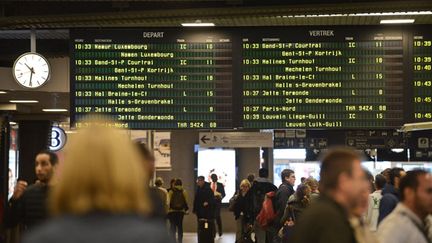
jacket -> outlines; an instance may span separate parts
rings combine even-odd
[[[321,195],[319,199],[313,203],[303,212],[301,217],[297,220],[292,237],[290,242],[295,243],[356,243],[354,232],[348,220],[348,212],[340,205],[335,201],[327,196]]]
[[[237,194],[235,200],[234,209],[234,213],[233,211],[236,220],[241,216],[243,216],[243,221],[244,223],[252,225],[254,223],[253,212],[253,208],[251,208],[252,204],[248,202],[252,201],[252,194],[250,190],[244,195],[244,196],[240,193]]]
[[[214,194],[212,190],[210,189],[210,185],[206,182],[203,187],[198,187],[194,198],[193,211],[196,215],[197,215],[198,219],[206,219],[210,220],[214,219],[215,215],[214,211],[215,209],[215,203],[216,205]],[[203,206],[206,201],[208,204],[207,206]]]
[[[38,224],[42,223],[44,221],[48,218],[47,207],[47,200],[49,188],[48,186],[40,184],[33,184],[26,189],[21,197],[17,200],[11,199],[8,204],[5,215],[5,225],[8,227],[13,227],[20,223],[23,224],[24,228],[27,229],[31,228]]]
[[[398,190],[395,189],[393,185],[389,184],[385,184],[387,185],[383,188],[382,193],[383,197],[381,199],[379,207],[379,211],[378,224],[388,215],[393,211],[399,202],[400,198]]]
[[[65,216],[57,218],[37,228],[24,238],[23,243],[54,243],[58,242],[67,243],[122,243],[126,242],[131,243],[139,243],[143,242],[150,243],[171,243],[173,242],[161,221],[155,221],[147,220],[136,215],[120,214],[94,213],[84,216]]]
[[[264,200],[265,194],[272,191],[276,192],[277,191],[277,187],[270,182],[267,178],[263,178],[259,177],[254,183],[250,191],[252,194],[252,202],[251,200],[252,205],[251,207],[253,210],[253,218],[257,218],[256,217],[259,213],[262,207],[262,204]]]
[[[382,221],[378,228],[378,238],[380,243],[429,243],[427,234],[424,230],[426,226],[424,224],[422,219],[421,219],[402,203],[399,203],[395,210]]]
[[[278,230],[281,226],[279,223],[284,213],[288,200],[293,193],[295,192],[293,186],[285,182],[280,185],[278,190],[277,190],[275,199],[275,204],[274,206],[277,214],[275,224],[275,226]]]
[[[220,193],[220,197],[219,197],[215,200],[220,203],[221,201],[226,195],[224,188],[224,185],[222,183],[216,182],[216,191],[219,195]],[[213,182],[210,183],[210,189],[211,187],[211,186]]]
[[[168,211],[169,213],[174,212],[182,212],[184,213],[189,210],[188,203],[188,196],[186,190],[184,190],[182,186],[175,186],[175,187],[171,189],[168,193],[168,201],[169,209]],[[172,209],[170,205],[174,191],[181,191],[183,196],[185,200],[185,208],[184,208],[181,210]]]

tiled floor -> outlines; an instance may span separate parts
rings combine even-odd
[[[234,243],[235,241],[235,233],[226,233],[221,237],[216,236],[215,241],[215,243]],[[197,243],[197,234],[195,233],[184,233],[184,236],[183,243]]]

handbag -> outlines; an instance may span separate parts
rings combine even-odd
[[[291,236],[292,235],[295,224],[295,215],[292,207],[291,206],[287,206],[290,208],[288,208],[290,216],[289,218],[280,229],[278,232],[278,236],[281,238],[283,243],[288,242],[288,240]]]

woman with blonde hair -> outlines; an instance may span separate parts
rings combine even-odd
[[[158,243],[171,242],[164,226],[159,222],[153,222],[143,217],[151,210],[147,194],[148,190],[144,185],[143,181],[146,177],[138,152],[124,132],[116,129],[98,126],[92,126],[73,135],[67,145],[65,159],[62,170],[62,175],[58,184],[54,187],[49,199],[51,213],[56,217],[30,234],[24,239],[24,243],[61,242],[97,243],[138,242]]]
[[[234,196],[233,201],[234,199],[233,212],[235,217],[237,229],[236,232],[236,242],[242,242],[243,239],[248,237],[254,221],[252,214],[253,210],[251,200],[252,202],[252,194],[250,193],[251,183],[247,179],[243,179],[240,184],[240,189],[238,193]]]

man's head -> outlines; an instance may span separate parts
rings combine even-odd
[[[255,175],[251,173],[252,174],[248,174],[247,179],[251,184],[253,183],[255,179]]]
[[[405,176],[406,173],[405,173],[404,169],[395,167],[396,168],[391,168],[390,172],[389,170],[389,174],[390,184],[392,185],[396,188],[399,188],[400,181],[403,176]]]
[[[198,176],[196,183],[198,187],[202,188],[205,184],[205,177],[203,176]]]
[[[427,215],[432,213],[432,175],[423,170],[414,170],[412,171],[408,171],[404,177],[400,180],[401,201],[422,219],[424,219]]]
[[[212,182],[217,182],[218,180],[218,176],[215,174],[211,174],[211,178]]]
[[[292,186],[294,186],[295,182],[295,175],[293,170],[289,169],[284,169],[281,173],[281,178],[283,183],[287,183]]]
[[[264,178],[268,178],[269,172],[268,173],[268,169],[265,168],[261,168],[260,170],[259,168],[259,177]]]
[[[163,179],[161,177],[157,177],[155,181],[155,186],[160,187],[162,187],[164,183]]]
[[[35,162],[35,170],[36,176],[39,181],[43,183],[49,183],[52,178],[54,174],[54,171],[58,163],[58,156],[54,153],[50,151],[46,150],[40,152],[36,155]]]
[[[383,189],[386,183],[386,178],[381,174],[377,174],[375,177],[375,183],[374,181],[376,189],[379,190]]]
[[[361,157],[356,151],[346,148],[337,148],[329,151],[322,160],[320,175],[320,191],[325,194],[331,197],[343,206],[349,210],[351,210],[356,207],[360,203],[358,196],[365,190],[369,190],[369,185],[364,172],[361,166]]]

